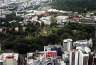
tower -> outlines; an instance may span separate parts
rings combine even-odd
[[[71,51],[70,50],[69,57],[69,65],[79,65],[79,51],[74,49]]]
[[[88,65],[89,56],[90,55],[85,52],[81,51],[80,51],[79,56],[79,65]]]
[[[68,51],[72,50],[72,39],[64,39],[63,42],[63,47],[64,51]]]

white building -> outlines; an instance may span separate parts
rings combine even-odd
[[[88,65],[89,58],[89,54],[84,51],[78,50],[72,50],[71,52],[70,50],[69,59],[69,65]]]
[[[27,53],[27,59],[26,57],[27,63],[27,65],[30,64],[34,63],[33,62],[33,57],[32,59],[33,53]]]
[[[0,6],[1,8],[3,3],[4,5],[4,0],[0,0]]]
[[[63,47],[64,51],[68,51],[72,50],[72,39],[64,39],[63,42]]]
[[[19,27],[15,27],[15,31],[18,32],[19,31]]]
[[[51,16],[46,16],[48,17],[44,17],[40,18],[40,21],[47,25],[50,25],[51,23]]]
[[[47,45],[49,46],[44,46],[44,51],[51,51],[52,48],[61,48],[61,45]]]
[[[17,3],[23,3],[21,5],[25,8],[30,6],[31,4],[32,6],[32,0],[16,0]]]
[[[19,54],[17,53],[4,53],[2,54],[3,60],[6,60],[7,56],[8,58],[11,57],[13,58],[11,59],[15,59],[17,62]]]
[[[15,0],[20,3],[21,2],[27,2],[31,0]]]
[[[32,21],[38,21],[38,16],[34,16],[33,18],[32,16]]]
[[[89,40],[80,40],[73,42],[73,44],[75,47],[79,46],[83,46],[81,45],[91,47],[93,46],[93,43],[91,37]]]
[[[78,65],[79,61],[78,58],[79,60],[79,51],[77,50],[72,50],[71,52],[70,50],[69,57],[69,65]]]
[[[68,17],[70,16],[58,16],[56,17],[57,21],[57,24],[63,24],[67,22],[68,22]]]
[[[11,3],[15,3],[17,1],[15,0],[0,0],[0,4],[4,4],[7,5]]]
[[[77,50],[84,51],[87,53],[90,53],[91,51],[92,50],[88,47],[86,46],[82,47],[84,46],[80,46],[76,47]]]
[[[90,55],[85,52],[80,51],[79,56],[79,65],[88,65],[89,56]]]
[[[46,53],[44,51],[41,51],[41,52],[36,52],[36,53],[27,53],[27,58],[26,57],[27,65],[38,65],[40,61],[41,62],[41,61],[47,61],[45,60],[46,57],[45,56]],[[38,61],[39,61],[39,62]]]
[[[92,48],[93,46],[93,42],[91,37],[88,41],[88,46]]]
[[[2,58],[0,58],[3,62],[3,65],[17,65],[18,64],[17,60],[18,62],[18,58],[19,54],[15,53],[3,53],[3,55],[2,53],[0,57]]]
[[[78,62],[79,56],[79,51],[77,49],[75,52],[75,65],[78,65],[79,61]]]

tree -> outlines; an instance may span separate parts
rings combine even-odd
[[[51,26],[56,26],[57,25],[57,21],[55,17],[53,16],[51,16]]]
[[[52,4],[53,8],[54,8],[62,10],[68,10],[75,11],[84,12],[86,8],[88,12],[88,10],[95,10],[96,8],[96,3],[95,5],[96,1],[94,0],[73,0],[75,1],[71,0],[54,0],[56,1],[53,0]]]
[[[19,16],[15,16],[17,15],[13,12],[14,13],[8,14],[6,16],[6,21],[11,21],[15,20],[19,22],[24,20],[23,19],[23,18]]]

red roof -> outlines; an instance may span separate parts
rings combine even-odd
[[[14,59],[14,56],[7,56],[6,59]]]

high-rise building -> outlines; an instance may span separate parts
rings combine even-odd
[[[73,65],[78,65],[79,61],[79,51],[77,50],[75,50],[75,64]]]
[[[75,65],[75,51],[73,50],[74,51],[70,51],[69,63],[71,65]]]
[[[94,63],[94,52],[91,52],[89,55],[89,60],[88,65],[93,65]]]
[[[88,65],[89,59],[89,54],[83,51],[79,50],[72,50],[71,52],[70,50],[69,57],[69,65]]]
[[[79,62],[79,51],[77,50],[72,50],[71,52],[70,50],[69,59],[69,65],[80,65],[78,64]]]
[[[63,47],[64,51],[68,51],[72,50],[72,39],[64,39],[63,42]]]
[[[89,55],[90,54],[85,53],[87,52],[79,51],[79,65],[88,65]]]

